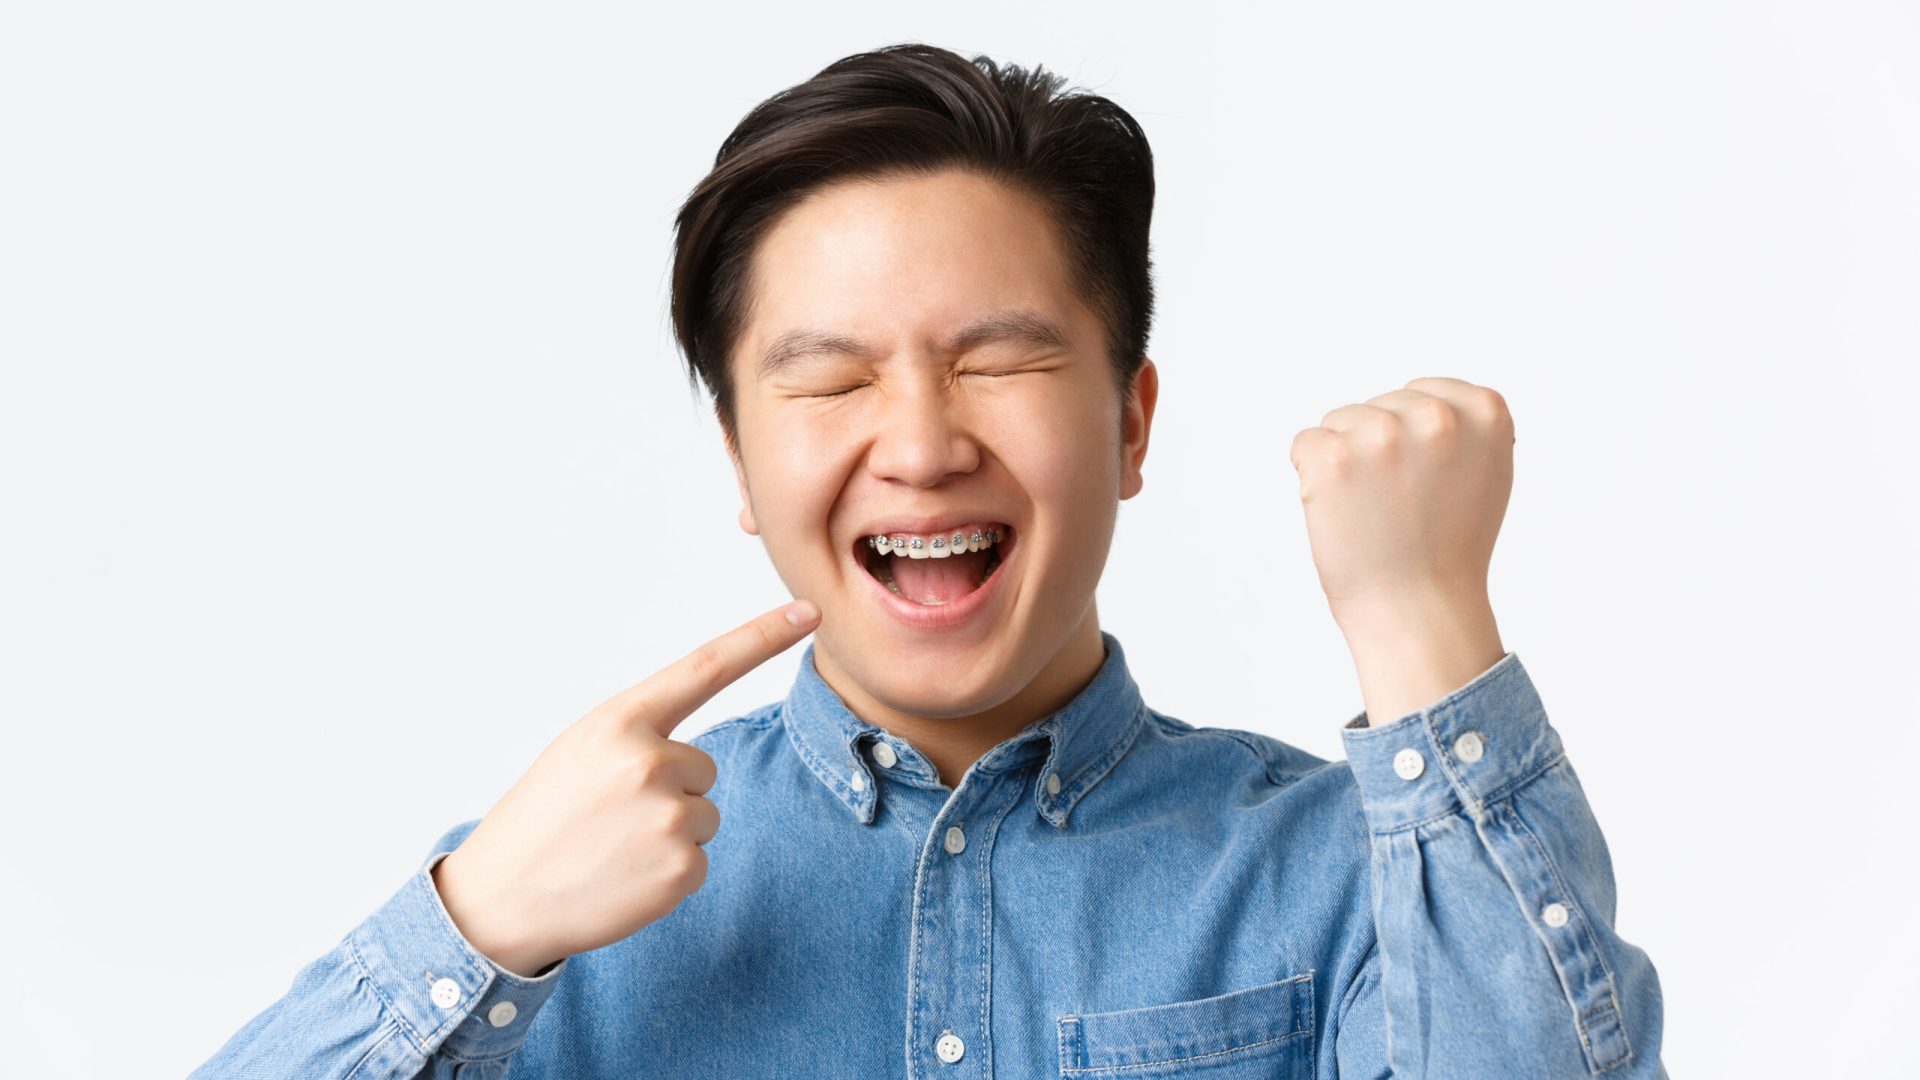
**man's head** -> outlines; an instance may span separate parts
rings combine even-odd
[[[1107,556],[1119,500],[1137,493],[1158,381],[1145,352],[1152,308],[1148,234],[1154,190],[1149,145],[1132,117],[1104,97],[1060,92],[1060,77],[912,44],[846,57],[758,106],[738,125],[678,215],[672,306],[675,331],[693,374],[710,389],[742,491],[741,525],[760,536],[788,589],[822,607],[815,659],[841,693],[915,717],[962,717],[993,710],[1027,690],[1070,653],[1100,655],[1092,595]],[[903,550],[875,550],[878,534],[903,540]]]

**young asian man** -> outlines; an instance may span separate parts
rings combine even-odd
[[[203,1067],[196,1076],[555,1077],[1263,1078],[1660,1076],[1661,989],[1646,955],[1616,935],[1614,883],[1602,835],[1523,666],[1500,642],[1485,582],[1511,482],[1514,423],[1498,392],[1433,376],[1331,412],[1290,445],[1318,577],[1355,661],[1365,710],[1341,731],[1349,758],[1335,764],[1234,726],[1196,726],[1146,705],[1094,603],[1121,501],[1140,493],[1160,384],[1150,359],[1152,160],[1141,128],[1111,100],[1062,90],[1058,77],[912,43],[850,56],[754,109],[731,135],[678,217],[672,315],[692,371],[711,391],[742,504],[740,515],[795,598],[600,705],[559,736],[484,817],[448,830],[405,884]],[[669,736],[712,693],[812,633],[788,697],[681,741]]]

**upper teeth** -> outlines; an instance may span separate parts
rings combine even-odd
[[[882,555],[905,555],[911,558],[945,558],[956,552],[976,552],[991,546],[1002,538],[1000,530],[994,527],[977,527],[928,536],[899,533],[871,536],[868,540],[869,546]]]

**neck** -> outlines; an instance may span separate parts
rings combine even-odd
[[[1061,648],[1031,681],[1006,700],[971,715],[941,718],[922,717],[891,708],[864,692],[825,651],[815,648],[815,669],[856,716],[911,744],[933,763],[943,784],[953,789],[970,766],[989,750],[1033,722],[1065,706],[1095,678],[1106,657],[1095,609],[1090,603],[1086,616]]]

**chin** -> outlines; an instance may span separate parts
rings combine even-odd
[[[887,672],[878,683],[865,684],[869,694],[902,713],[935,721],[945,721],[984,713],[1011,695],[998,693],[991,682],[985,682],[985,673],[976,673],[984,679],[978,684],[957,684],[936,676],[919,676],[897,665],[887,665]]]
[[[1009,680],[1007,659],[993,641],[917,641],[889,636],[881,640],[835,641],[833,653],[840,666],[872,697],[888,707],[907,714],[931,719],[971,716],[1000,704],[1019,689],[1003,685]]]

